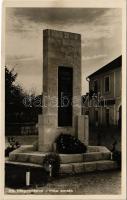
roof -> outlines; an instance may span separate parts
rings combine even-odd
[[[114,60],[109,63],[98,70],[87,77],[89,78],[94,77],[92,76],[98,75],[104,72],[108,72],[107,71],[115,69],[122,66],[122,55],[118,57]]]

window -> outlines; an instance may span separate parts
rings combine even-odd
[[[104,83],[104,88],[105,92],[109,92],[110,90],[110,83],[109,76],[107,76],[106,78],[105,76]]]
[[[69,67],[59,67],[58,70],[58,101],[59,105],[58,110],[58,126],[61,127],[68,126],[72,126],[72,103],[73,87],[73,69]]]

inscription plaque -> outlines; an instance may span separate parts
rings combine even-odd
[[[72,126],[72,102],[73,80],[73,69],[70,67],[59,67],[58,70],[58,126]]]

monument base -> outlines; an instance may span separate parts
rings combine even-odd
[[[83,173],[95,171],[112,170],[118,168],[119,168],[117,162],[112,160],[111,157],[111,153],[106,147],[102,146],[88,146],[87,148],[87,152],[82,154],[59,154],[61,162],[60,167],[60,175],[65,174],[70,174]],[[22,166],[30,169],[33,168],[42,168],[43,166],[43,161],[47,153],[40,152],[33,150],[32,152],[31,145],[28,149],[28,144],[27,146],[23,146],[9,154],[9,159],[10,160],[6,161],[6,165],[13,165]]]
[[[38,126],[39,133],[38,142],[38,151],[47,152],[51,152],[52,150],[52,144],[54,143],[55,137],[53,129],[52,121],[53,122],[55,123],[54,120],[56,118],[52,119],[52,116],[44,115],[39,115]]]
[[[42,146],[39,145],[38,147],[38,151],[45,152],[45,153],[48,152],[52,152],[53,150],[53,145],[47,144],[43,144]]]
[[[78,117],[78,139],[82,142],[87,146],[88,146],[89,142],[89,120],[88,115],[81,115],[79,116]]]
[[[56,117],[55,115],[39,115],[38,126],[39,135],[38,140],[38,150],[44,152],[49,152],[53,151],[54,147],[54,144],[56,139],[61,133],[64,134],[70,134],[74,136],[76,135],[77,129],[74,128],[76,127],[59,127],[57,126]]]
[[[49,152],[54,151],[54,144],[57,137],[62,133],[68,134],[72,135],[76,137],[87,146],[88,146],[89,134],[89,124],[88,117],[89,116],[85,115],[76,116],[74,120],[75,120],[75,124],[77,124],[77,126],[75,127],[57,127],[56,122],[56,116],[52,115],[39,115],[38,127],[39,129],[38,146],[38,150],[44,152]]]

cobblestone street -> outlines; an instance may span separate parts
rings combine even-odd
[[[110,171],[89,173],[81,175],[80,173],[80,175],[61,177],[59,179],[55,179],[49,182],[45,185],[43,186],[35,185],[28,188],[27,189],[24,187],[16,189],[10,188],[5,187],[5,193],[8,194],[71,194],[88,195],[86,194],[93,195],[97,194],[97,195],[101,194],[106,195],[104,194],[111,195],[120,194],[121,192],[121,172],[118,170],[114,171]]]

